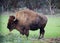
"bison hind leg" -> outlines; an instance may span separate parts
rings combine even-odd
[[[40,33],[39,31],[40,34],[38,39],[44,38],[45,30],[44,31],[45,26],[46,25],[40,27]]]
[[[44,38],[45,29],[44,31],[44,29],[40,29],[40,34],[38,39]]]

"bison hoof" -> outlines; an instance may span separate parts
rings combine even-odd
[[[40,37],[37,39],[43,39],[45,37]]]
[[[41,39],[41,37],[37,38],[40,39]]]

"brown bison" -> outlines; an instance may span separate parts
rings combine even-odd
[[[34,30],[32,31],[40,29],[40,32],[39,39],[44,37],[45,30],[44,29],[47,23],[47,17],[41,14],[39,14],[31,10],[27,9],[23,10],[22,10],[18,12],[17,12],[15,16],[10,16],[8,21],[7,28],[11,31],[14,29],[18,30],[23,36],[25,34],[28,38],[29,34],[29,30]]]

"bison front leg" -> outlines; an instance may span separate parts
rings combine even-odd
[[[29,33],[29,29],[25,29],[24,32],[24,33],[26,36],[28,40]]]
[[[24,35],[24,31],[22,31],[24,30],[20,31],[20,34]]]

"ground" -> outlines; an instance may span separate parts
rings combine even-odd
[[[14,13],[9,13],[5,14],[7,13],[2,13],[4,14],[0,15],[0,43],[60,43],[60,15],[59,14],[53,15],[46,15],[48,19],[47,26],[46,24],[45,31],[45,37],[42,39],[38,40],[39,32],[39,30],[35,31],[29,31],[29,36],[28,41],[25,35],[23,36],[16,30],[11,31],[13,32],[9,32],[8,28],[7,30],[7,25],[8,19],[10,15],[7,14],[12,14],[11,15]]]

